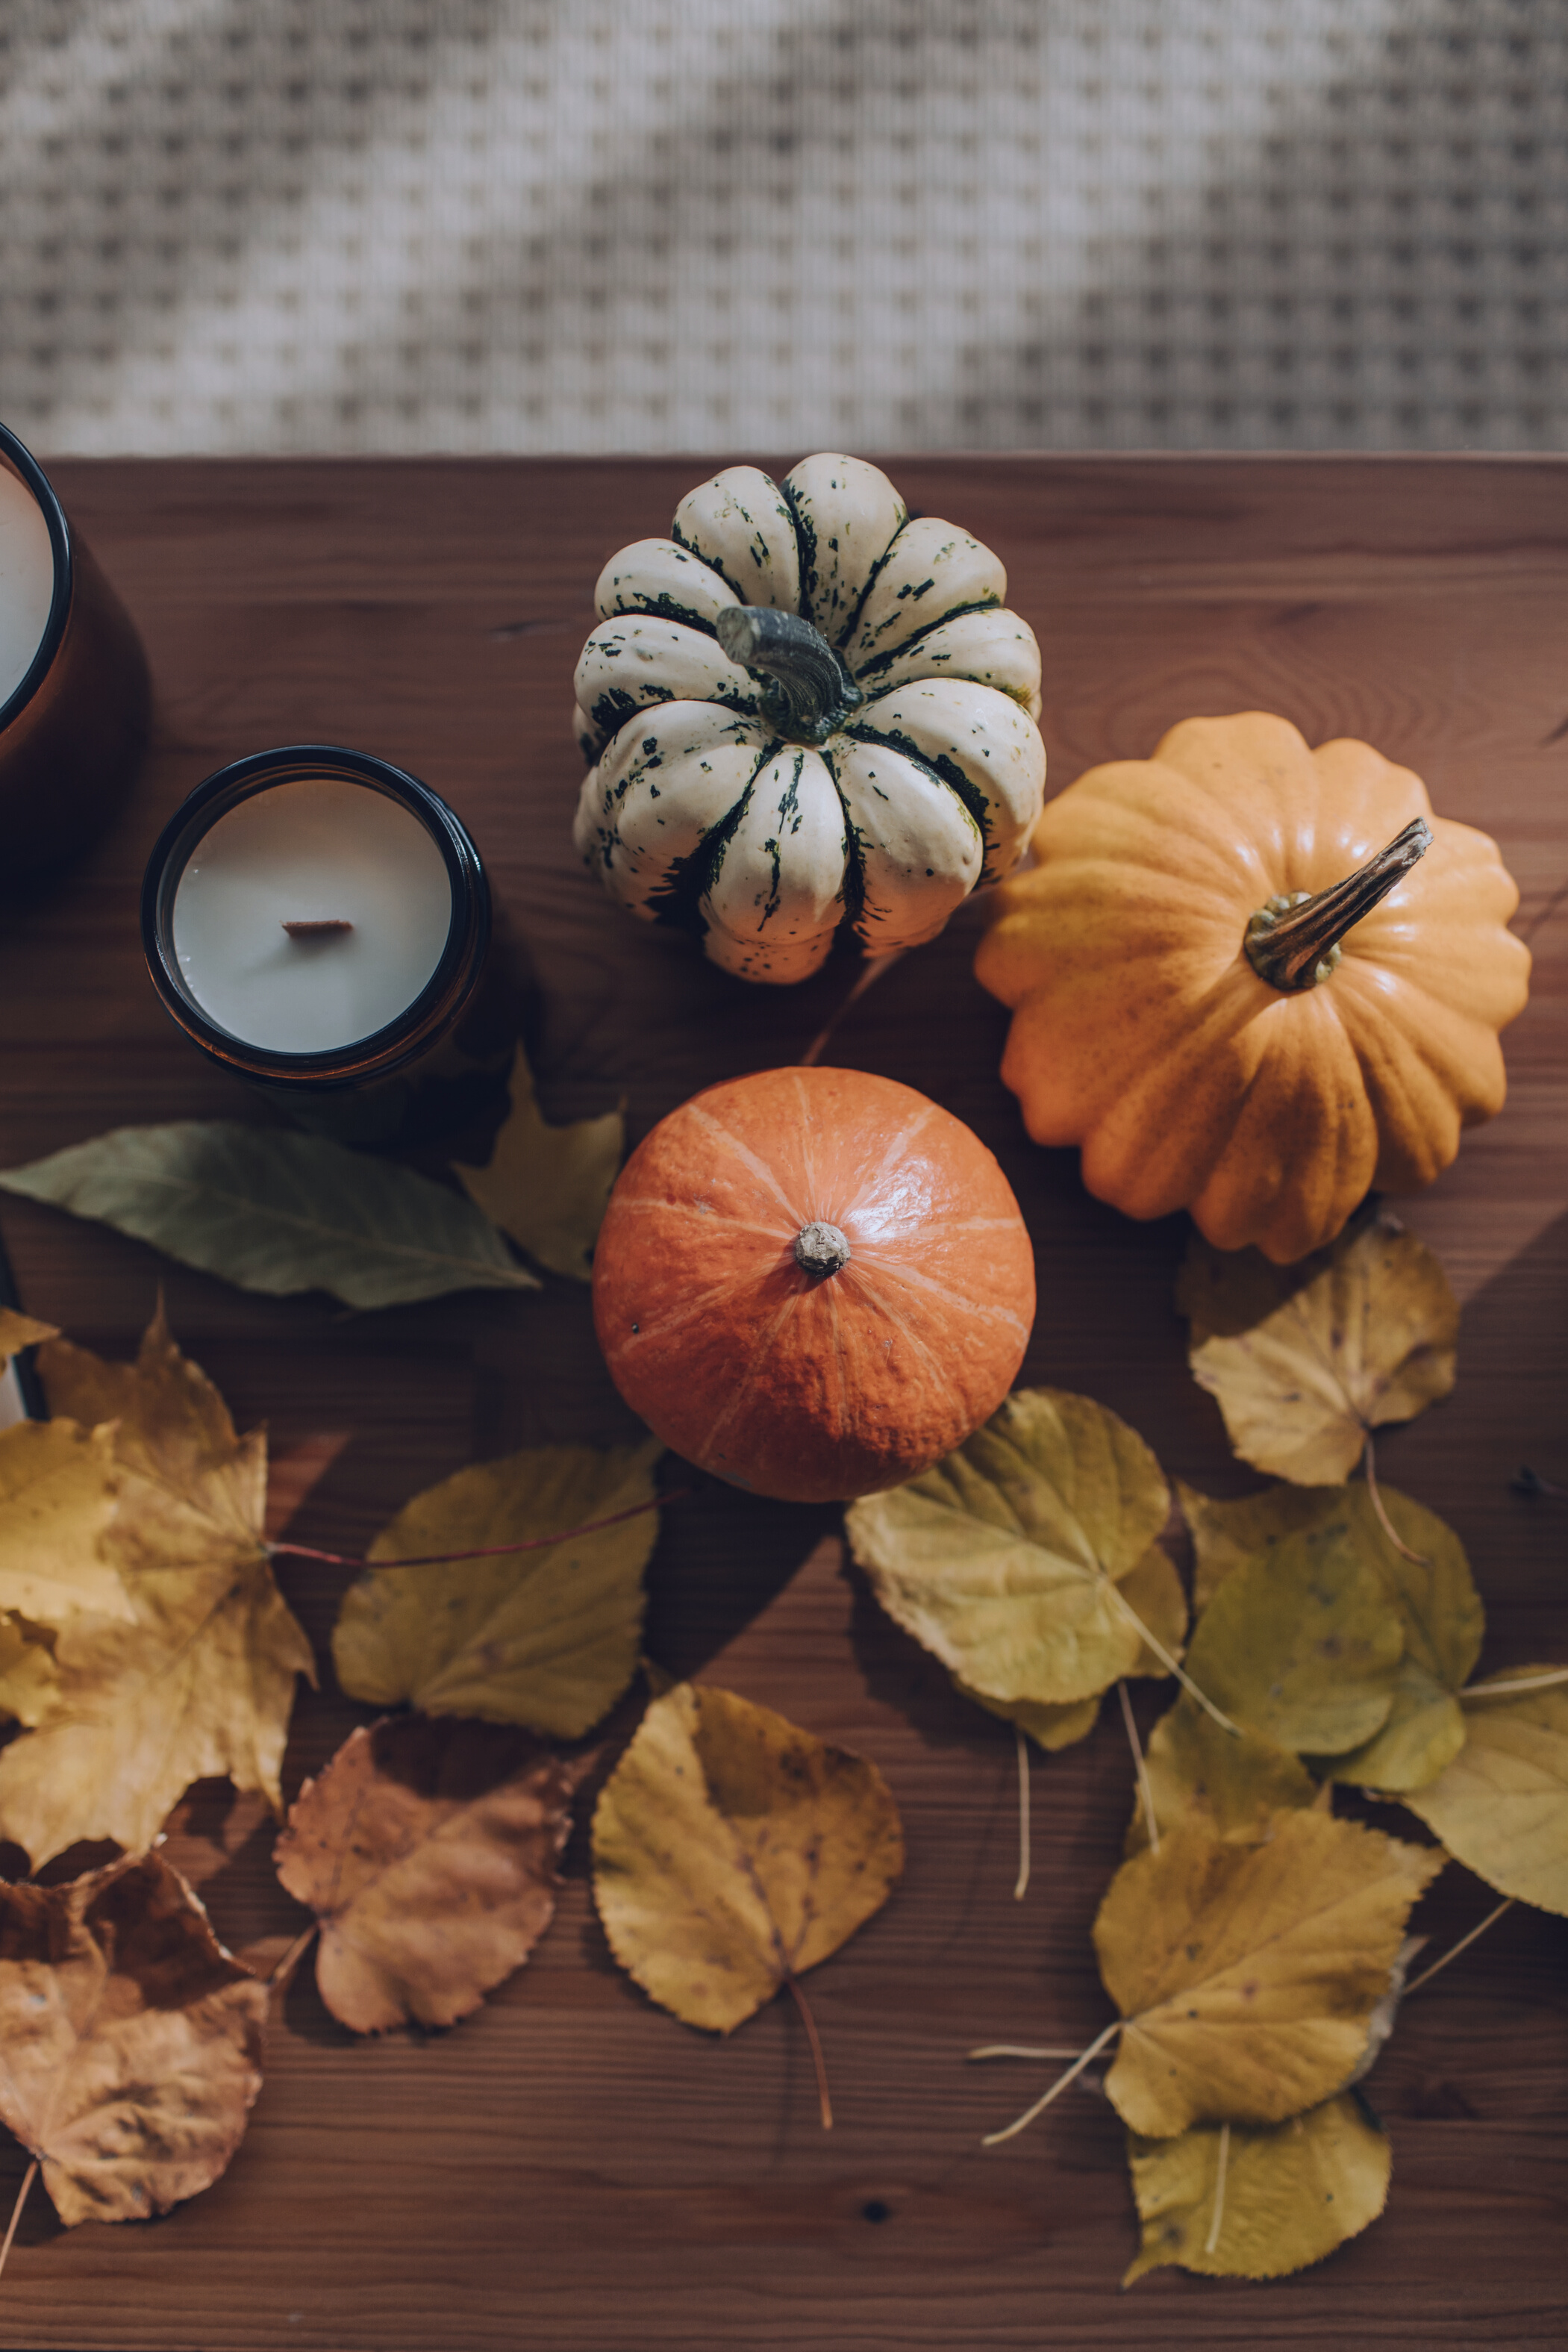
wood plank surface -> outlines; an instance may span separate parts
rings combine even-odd
[[[36,2194],[0,2287],[0,2345],[59,2347],[538,2347],[954,2352],[952,2347],[1561,2344],[1567,2190],[1564,1921],[1518,1908],[1409,2005],[1370,2086],[1395,2147],[1387,2215],[1317,2270],[1266,2288],[1159,2273],[1120,2294],[1135,2241],[1119,2122],[1102,2096],[1076,2092],[1003,2149],[978,2144],[1031,2095],[1025,2071],[965,2067],[965,2048],[992,2037],[1079,2045],[1107,2019],[1087,1934],[1129,1811],[1130,1763],[1114,1707],[1085,1744],[1034,1766],[1034,1883],[1015,1904],[1014,1744],[882,1616],[844,1555],[833,1512],[766,1505],[707,1485],[669,1511],[653,1570],[649,1650],[875,1758],[904,1811],[910,1864],[889,1906],[811,1981],[839,2124],[821,2133],[799,2020],[779,2003],[720,2043],[657,2011],[612,1964],[592,1908],[580,1819],[558,1917],[532,1962],[453,2032],[357,2042],[325,2013],[306,1969],[278,2007],[250,2135],[221,2183],[158,2224],[60,2231]],[[570,680],[603,557],[667,522],[698,463],[576,461],[60,463],[61,494],[144,634],[157,689],[155,744],[124,817],[74,873],[0,918],[0,1160],[12,1164],[127,1121],[263,1114],[187,1045],[158,1008],[139,958],[135,898],[151,840],[184,792],[224,760],[276,742],[324,738],[386,754],[434,784],[469,822],[534,967],[528,1035],[548,1113],[576,1117],[627,1099],[633,1137],[703,1083],[798,1055],[854,977],[842,959],[799,990],[751,990],[615,910],[573,858]],[[1459,1529],[1487,1603],[1489,1666],[1568,1654],[1563,1506],[1510,1491],[1518,1463],[1568,1478],[1563,1381],[1568,1348],[1568,464],[1551,460],[919,459],[891,469],[917,509],[951,516],[998,548],[1042,646],[1051,785],[1111,755],[1143,755],[1178,717],[1261,706],[1321,739],[1357,733],[1426,776],[1439,811],[1487,827],[1519,879],[1537,968],[1531,1004],[1506,1039],[1511,1100],[1407,1219],[1441,1251],[1466,1306],[1457,1394],[1379,1445],[1383,1472]],[[295,1531],[356,1553],[407,1495],[465,1462],[529,1441],[624,1438],[632,1430],[594,1349],[586,1291],[567,1282],[347,1319],[325,1301],[249,1298],[95,1227],[6,1198],[0,1220],[26,1306],[102,1351],[130,1353],[162,1282],[175,1334],[278,1447],[327,1429],[352,1434]],[[1170,1291],[1185,1221],[1136,1226],[1085,1197],[1072,1154],[1035,1150],[995,1074],[1007,1017],[969,977],[982,911],[972,905],[849,1013],[832,1055],[936,1095],[998,1152],[1037,1243],[1040,1312],[1023,1376],[1092,1392],[1148,1436],[1168,1472],[1223,1494],[1252,1487],[1186,1368]],[[272,1826],[257,1804],[205,1784],[181,1809],[170,1843],[230,1945],[270,1961],[301,1918],[271,1876]],[[290,1794],[360,1717],[330,1687],[301,1696],[285,1775]],[[1440,1951],[1490,1907],[1488,1889],[1452,1867],[1417,1919]],[[282,1577],[323,1661],[344,1574],[294,1564]],[[580,1811],[634,1717],[612,1724]],[[0,2200],[24,2169],[16,2148],[0,2155]]]

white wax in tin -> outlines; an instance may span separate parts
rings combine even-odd
[[[183,983],[211,1021],[237,1041],[271,1053],[318,1053],[349,1046],[394,1022],[427,985],[445,948],[453,915],[452,886],[441,850],[422,822],[401,803],[368,786],[335,777],[305,777],[269,785],[226,812],[197,843],[176,888],[172,915],[173,946]],[[283,928],[289,922],[347,924],[352,928],[297,938]]]
[[[5,704],[21,683],[32,663],[47,628],[54,593],[54,557],[46,517],[26,484],[0,459],[0,707]]]

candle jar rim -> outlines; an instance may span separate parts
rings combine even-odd
[[[54,662],[63,638],[72,600],[74,569],[70,530],[64,509],[46,473],[21,440],[0,422],[0,461],[5,461],[39,506],[48,532],[53,567],[51,603],[44,631],[28,667],[10,695],[0,702],[0,735],[11,726],[38,690]]]
[[[419,1058],[455,1024],[479,982],[490,944],[492,913],[487,879],[472,839],[449,804],[418,778],[373,755],[328,744],[296,744],[246,755],[204,778],[172,814],[155,843],[146,868],[140,908],[142,944],[149,972],[165,1009],[186,1034],[240,1074],[276,1088],[309,1096],[378,1083]],[[174,898],[192,854],[207,833],[231,810],[277,784],[318,779],[345,781],[379,793],[418,816],[443,856],[452,890],[452,916],[443,953],[423,989],[393,1021],[374,1033],[324,1050],[297,1053],[256,1046],[224,1029],[204,1012],[181,976],[172,937]]]

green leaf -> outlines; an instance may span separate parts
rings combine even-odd
[[[510,1111],[497,1136],[489,1161],[483,1169],[455,1163],[455,1171],[477,1206],[535,1261],[554,1272],[585,1282],[591,1280],[591,1253],[624,1150],[624,1119],[619,1111],[558,1128],[546,1124],[536,1105],[532,1075],[519,1044],[510,1078]]]
[[[1154,1727],[1146,1747],[1145,1772],[1157,1825],[1163,1836],[1183,1823],[1197,1826],[1220,1843],[1260,1843],[1271,1835],[1276,1813],[1312,1806],[1318,1786],[1295,1755],[1244,1726],[1239,1736],[1224,1731],[1185,1692]],[[1128,1855],[1144,1850],[1148,1842],[1147,1814],[1141,1790],[1136,1796],[1124,1845]]]
[[[1405,1645],[1404,1628],[1375,1570],[1366,1564],[1346,1515],[1281,1539],[1270,1553],[1234,1570],[1222,1582],[1198,1622],[1186,1656],[1187,1672],[1197,1687],[1229,1716],[1277,1745],[1300,1753],[1338,1754],[1366,1742],[1387,1721]]]
[[[406,1167],[353,1152],[323,1138],[224,1121],[121,1129],[26,1166],[0,1171],[0,1188],[110,1225],[242,1288],[276,1296],[322,1288],[352,1307],[373,1308],[472,1288],[538,1288],[538,1278],[514,1262],[499,1233],[470,1201]]]
[[[1196,1612],[1204,1611],[1225,1576],[1247,1561],[1271,1550],[1283,1538],[1322,1522],[1343,1505],[1343,1486],[1302,1487],[1283,1483],[1238,1500],[1225,1501],[1207,1496],[1178,1479],[1176,1483],[1178,1501],[1191,1536],[1194,1555],[1193,1603]]]

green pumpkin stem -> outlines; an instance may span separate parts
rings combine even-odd
[[[768,698],[774,706],[768,715],[792,739],[813,744],[823,740],[863,698],[835,652],[812,625],[799,614],[772,608],[740,605],[723,609],[716,621],[717,641],[730,660],[769,677]]]
[[[1244,938],[1245,954],[1261,979],[1282,992],[1300,992],[1325,981],[1340,961],[1342,938],[1396,886],[1430,846],[1433,836],[1426,819],[1416,818],[1364,866],[1340,883],[1317,894],[1297,893],[1273,898],[1250,917]]]

